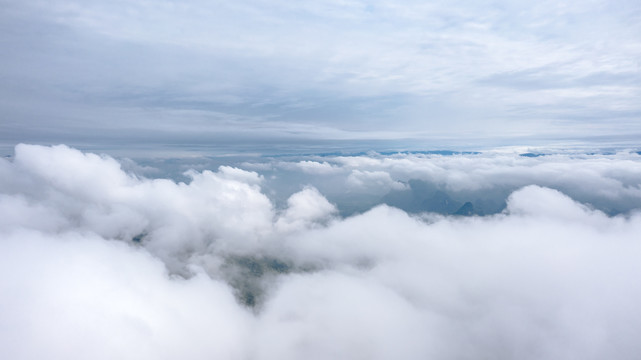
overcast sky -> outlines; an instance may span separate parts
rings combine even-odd
[[[295,2],[278,0],[200,1],[0,0],[0,141],[9,146],[19,142],[56,143],[153,144],[236,143],[341,140],[464,139],[519,143],[520,139],[579,139],[596,136],[638,138],[641,133],[641,3],[635,0],[581,1],[384,1],[334,0]]]

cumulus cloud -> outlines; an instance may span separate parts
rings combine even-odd
[[[310,185],[291,195],[282,209],[261,192],[265,179],[259,174],[224,165],[215,171],[189,172],[188,183],[143,178],[124,172],[114,158],[85,153],[63,146],[49,147],[18,145],[13,160],[0,159],[0,307],[0,357],[13,359],[122,358],[148,359],[209,358],[232,359],[366,358],[509,359],[637,359],[641,353],[637,335],[641,329],[641,286],[635,277],[640,271],[641,215],[637,210],[613,217],[558,190],[531,184],[511,192],[504,211],[490,216],[413,215],[385,204],[347,218],[339,217],[335,206]],[[490,160],[459,158],[419,159],[372,157],[355,167],[360,158],[350,159],[349,171],[385,171],[395,182],[417,165],[411,177],[430,169],[444,177],[448,166],[456,173],[449,180],[462,184],[474,179],[484,182],[518,174],[511,166],[525,163],[560,175],[563,169],[587,169],[590,176],[571,180],[575,183],[599,184],[598,179],[615,179],[625,185],[611,185],[613,190],[637,183],[638,158],[592,157],[544,161],[513,157],[510,165],[507,156]],[[378,175],[361,178],[375,183]],[[455,168],[473,170],[469,175]]]
[[[307,224],[311,224],[326,221],[337,212],[336,207],[332,204],[313,187],[306,187],[305,189],[292,195],[287,201],[288,207],[278,220],[276,225],[282,227],[294,227]]]
[[[342,171],[337,167],[326,162],[319,162],[306,160],[304,161],[300,161],[295,165],[299,168],[304,172],[312,174],[330,174]]]
[[[373,195],[384,195],[388,192],[396,192],[385,199],[377,198],[377,202],[384,202],[411,212],[432,211],[451,213],[467,202],[473,203],[475,208],[485,214],[501,212],[509,194],[524,186],[535,185],[552,188],[560,191],[574,199],[610,214],[624,213],[641,207],[641,158],[636,152],[622,151],[612,154],[584,154],[573,152],[561,152],[545,155],[524,153],[531,156],[519,156],[519,152],[488,151],[484,153],[445,156],[432,154],[411,154],[345,156],[327,157],[325,161],[337,170],[333,175],[320,178],[311,177],[304,180],[320,189],[341,208],[345,191],[336,183],[344,182],[353,193],[368,192]],[[325,188],[324,183],[332,183]]]
[[[373,190],[377,192],[387,193],[390,190],[403,190],[407,189],[407,185],[392,179],[389,173],[382,171],[369,171],[365,170],[363,171],[355,169],[351,172],[346,181],[349,187],[356,190]]]
[[[241,357],[251,319],[245,310],[237,306],[227,285],[200,274],[186,280],[169,277],[162,262],[143,251],[132,248],[121,242],[108,241],[95,235],[73,233],[49,234],[20,230],[3,235],[0,247],[2,323],[0,330],[2,334],[2,357],[9,359],[67,359],[71,358],[114,359],[192,358],[199,359]]]

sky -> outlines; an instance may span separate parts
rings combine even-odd
[[[47,144],[65,143],[84,148],[129,146],[194,145],[233,147],[249,150],[294,144],[373,142],[370,148],[398,145],[421,148],[535,144],[549,141],[636,142],[641,132],[641,7],[638,1],[397,1],[339,1],[290,2],[277,0],[223,1],[2,1],[0,8],[0,140],[7,150],[21,142]]]

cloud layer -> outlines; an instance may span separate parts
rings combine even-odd
[[[385,204],[347,218],[337,216],[336,209],[315,187],[305,187],[291,196],[283,208],[276,206],[261,192],[264,176],[224,165],[216,171],[189,172],[189,183],[143,178],[122,171],[118,162],[110,157],[86,154],[64,146],[47,147],[18,145],[13,160],[0,160],[0,274],[0,353],[3,358],[22,359],[49,358],[146,359],[209,358],[232,359],[366,358],[511,359],[636,359],[641,353],[637,335],[641,329],[641,286],[634,275],[639,273],[641,215],[636,211],[613,217],[576,201],[561,192],[536,185],[523,186],[508,197],[505,211],[491,216],[457,217],[428,214],[413,216]],[[618,173],[616,162],[604,162],[604,173]],[[379,184],[380,176],[365,176],[360,180]],[[435,163],[448,162],[448,158],[430,160]],[[387,160],[371,158],[372,164]]]
[[[107,147],[115,142],[131,144],[247,144],[258,139],[273,144],[285,139],[303,144],[310,139],[463,139],[463,145],[488,139],[494,143],[518,137],[573,139],[605,135],[638,137],[641,108],[638,101],[641,92],[639,2],[631,0],[518,3],[511,1],[466,1],[425,3],[421,1],[316,1],[313,6],[281,1],[245,0],[230,4],[197,0],[181,2],[132,0],[125,2],[58,0],[46,2],[27,0],[19,2],[4,1],[0,18],[0,40],[7,52],[0,60],[0,106],[5,116],[0,124],[1,140],[13,145],[19,141],[52,143],[72,142],[82,147],[88,139]]]
[[[445,155],[434,153],[397,153],[385,155],[374,153],[352,156],[309,156],[304,160],[263,159],[240,163],[241,168],[254,169],[266,175],[266,181],[264,186],[278,193],[286,193],[292,182],[311,184],[319,189],[345,213],[363,211],[375,204],[386,203],[413,213],[429,211],[450,214],[454,213],[469,201],[471,213],[486,214],[501,212],[510,193],[524,186],[535,185],[556,189],[587,205],[610,214],[625,213],[641,207],[641,167],[638,153],[627,150],[606,154],[563,151],[529,152],[516,148],[464,154]]]

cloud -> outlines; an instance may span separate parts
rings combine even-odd
[[[187,172],[192,181],[188,184],[161,179],[150,180],[137,178],[123,172],[116,161],[109,157],[83,153],[65,146],[46,147],[19,145],[16,149],[15,161],[11,164],[5,164],[6,189],[31,202],[60,214],[63,220],[58,225],[61,230],[85,229],[109,238],[113,237],[129,240],[140,234],[146,234],[155,239],[148,246],[162,252],[182,252],[186,246],[193,251],[206,249],[214,238],[227,239],[244,239],[249,243],[256,241],[260,232],[271,227],[272,205],[266,196],[261,193],[258,184],[262,181],[258,174],[221,166],[218,172],[205,171],[201,173]],[[32,218],[26,222],[36,227],[40,226],[39,218]]]
[[[425,317],[418,313],[412,305],[393,291],[373,281],[357,276],[351,276],[339,273],[324,273],[310,276],[297,276],[289,280],[268,304],[258,325],[259,339],[256,348],[256,359],[296,358],[303,356],[315,359],[323,359],[336,356],[348,358],[363,357],[374,359],[390,359],[398,356],[417,359],[430,354],[429,349],[431,342],[429,338],[425,338],[420,334],[427,334],[429,330]]]
[[[641,330],[639,264],[641,221],[639,209],[612,217],[557,190],[530,184],[510,192],[505,211],[489,216],[460,217],[429,214],[412,215],[384,204],[350,217],[338,217],[335,206],[311,185],[291,195],[282,209],[261,192],[265,179],[259,174],[224,165],[216,171],[189,172],[189,182],[179,183],[165,179],[147,179],[124,172],[117,161],[105,155],[86,154],[65,146],[50,147],[19,145],[12,160],[0,159],[0,316],[0,356],[13,359],[48,358],[210,358],[233,359],[366,358],[451,359],[484,358],[507,359],[638,358],[641,351],[636,334]],[[385,171],[392,179],[417,174],[440,176],[456,184],[491,186],[491,180],[516,186],[532,175],[530,168],[548,169],[550,174],[562,174],[569,169],[589,176],[559,179],[597,189],[623,189],[640,181],[635,171],[639,157],[621,154],[606,156],[528,158],[505,155],[458,157],[375,156],[350,159],[349,172]],[[327,159],[333,165],[347,160]]]
[[[80,145],[89,138],[103,144],[212,144],[214,140],[238,146],[252,144],[252,139],[268,137],[272,142],[298,135],[299,145],[308,145],[306,139],[394,139],[412,137],[423,139],[466,139],[465,144],[484,138],[512,139],[516,136],[554,137],[559,129],[569,137],[639,133],[639,67],[638,4],[634,2],[571,2],[562,7],[551,1],[528,3],[472,1],[422,3],[410,0],[391,4],[385,1],[361,2],[320,1],[313,5],[246,0],[236,4],[214,4],[200,0],[184,2],[158,1],[152,6],[143,1],[128,1],[126,7],[114,2],[59,0],[46,2],[28,1],[5,4],[0,32],[8,54],[1,59],[0,105],[9,120],[2,123],[2,140],[14,144],[21,141],[51,143],[65,141]]]
[[[329,220],[337,211],[336,207],[332,204],[313,187],[307,187],[302,190],[290,196],[287,202],[288,207],[276,222],[276,226],[285,229],[325,222]]]
[[[202,274],[197,275],[188,280],[168,277],[162,262],[143,251],[134,249],[122,242],[109,241],[94,235],[71,233],[59,234],[20,230],[3,235],[0,245],[0,267],[2,274],[0,285],[3,323],[0,327],[3,357],[15,359],[32,359],[45,357],[50,359],[81,358],[107,359],[120,358],[126,359],[179,358],[185,356],[197,359],[216,357],[229,359],[242,357],[251,321],[251,315],[236,304],[229,287]]]
[[[385,193],[391,190],[403,190],[407,189],[407,185],[398,181],[394,181],[391,177],[390,174],[384,171],[370,171],[352,170],[346,181],[350,188],[358,190],[366,190],[369,188],[375,188],[377,192]]]
[[[294,164],[304,172],[311,174],[319,174],[319,175],[336,173],[337,171],[340,172],[341,170],[330,164],[326,162],[318,162],[314,161],[304,160]]]
[[[558,191],[539,187],[535,185],[529,185],[510,195],[507,202],[508,203],[507,210],[510,214],[547,217],[568,222],[585,220],[586,213],[589,213],[589,207],[577,203],[570,198]],[[594,217],[604,216],[599,211],[594,211],[590,213]]]
[[[311,297],[312,307],[306,302],[294,304],[276,294],[265,307],[285,330],[292,327],[304,333],[310,332],[308,325],[334,329],[332,319],[343,318],[356,343],[363,333],[384,348],[390,339],[416,351],[412,354],[419,359],[427,354],[441,358],[472,358],[480,356],[496,358],[570,358],[577,355],[595,359],[610,352],[626,358],[640,350],[633,342],[620,342],[631,328],[640,315],[628,299],[640,296],[641,290],[629,276],[639,269],[633,257],[640,247],[635,234],[639,227],[639,215],[629,219],[608,218],[568,199],[557,191],[533,187],[515,193],[507,207],[526,211],[485,218],[459,219],[444,218],[428,225],[399,211],[382,207],[306,236],[301,242],[309,241],[309,257],[319,256],[336,264],[338,274],[331,272],[325,277],[298,277],[282,286],[285,291],[291,291],[303,298]],[[303,340],[288,342],[284,349],[301,349],[295,345],[322,342],[330,349],[344,344],[314,334]],[[381,315],[369,317],[361,315],[380,304],[385,304]],[[387,314],[394,314],[393,327],[376,322]],[[325,291],[324,286],[342,286],[345,282],[354,284],[336,291]],[[352,296],[363,305],[347,305],[351,310],[345,314],[342,305],[349,304]],[[541,218],[542,204],[549,205],[550,215]],[[386,332],[387,338],[377,339],[377,331]],[[374,357],[386,358],[383,351],[375,351]],[[355,357],[348,348],[341,351]],[[560,203],[564,209],[552,209]]]
[[[554,188],[578,200],[609,213],[625,212],[641,207],[641,170],[638,153],[626,151],[608,155],[595,154],[591,155],[563,152],[535,157],[517,156],[513,153],[503,153],[490,151],[480,154],[468,154],[450,156],[414,154],[401,154],[385,157],[356,156],[331,158],[327,161],[336,162],[345,168],[353,171],[350,176],[352,185],[371,186],[376,182],[373,178],[360,183],[357,174],[376,173],[380,176],[387,176],[379,172],[388,173],[392,182],[411,183],[411,180],[419,180],[425,183],[426,189],[413,188],[414,195],[429,198],[432,191],[443,191],[462,202],[480,200],[504,201],[509,193],[521,187],[535,185]]]

